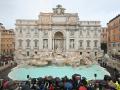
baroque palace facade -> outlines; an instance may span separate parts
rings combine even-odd
[[[28,57],[28,58],[32,55],[37,54],[42,55],[46,55],[52,53],[60,52],[65,55],[72,55],[70,56],[78,55],[82,55],[86,53],[89,54],[96,56],[101,52],[100,45],[100,36],[101,28],[100,21],[79,21],[78,13],[65,13],[65,9],[60,5],[56,5],[58,6],[55,8],[53,8],[53,13],[40,13],[38,20],[24,20],[20,19],[16,20],[16,28],[15,32],[16,38],[15,36],[16,42],[15,46],[16,50],[15,54],[17,58],[18,59]]]

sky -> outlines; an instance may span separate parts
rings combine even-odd
[[[56,6],[56,5],[60,4],[67,10],[64,12],[69,13],[78,13],[80,22],[81,21],[87,21],[94,20],[101,21],[102,28],[103,27],[105,27],[108,22],[113,18],[119,14],[120,14],[120,0],[0,0],[0,23],[3,23],[4,26],[9,29],[14,29],[15,27],[15,23],[16,19],[38,19],[38,14],[39,16],[40,12],[52,12],[52,8],[55,8]]]

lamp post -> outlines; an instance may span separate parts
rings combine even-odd
[[[97,74],[95,72],[94,76],[96,81]]]

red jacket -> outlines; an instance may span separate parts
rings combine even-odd
[[[54,88],[52,84],[50,84],[49,90],[54,90]]]
[[[88,89],[84,86],[80,86],[79,89],[80,90],[86,90]]]

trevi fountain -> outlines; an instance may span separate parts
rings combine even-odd
[[[63,77],[66,75],[70,78],[72,75],[76,73],[82,75],[80,76],[85,76],[88,80],[95,79],[94,74],[97,74],[97,79],[103,79],[104,75],[111,75],[104,68],[99,66],[95,60],[88,54],[79,56],[75,55],[71,56],[65,56],[65,54],[61,51],[57,50],[56,52],[47,54],[48,55],[43,55],[37,54],[31,55],[31,57],[26,59],[26,60],[21,61],[18,66],[13,69],[12,70],[9,74],[8,76],[12,79],[15,80],[25,80],[29,79],[27,77],[28,74],[31,78],[46,77],[44,76]]]
[[[76,73],[87,78],[88,80],[95,79],[94,74],[98,74],[97,75],[96,79],[103,79],[104,75],[111,75],[104,69],[106,68],[100,67],[97,63],[96,56],[100,55],[99,53],[101,49],[100,48],[100,32],[101,28],[100,21],[79,21],[78,13],[65,13],[65,9],[60,5],[56,5],[58,6],[54,8],[52,13],[40,13],[38,20],[24,20],[22,19],[16,20],[16,31],[15,29],[16,40],[15,59],[18,64],[18,66],[12,69],[10,73],[8,75],[11,79],[16,80],[27,80],[27,75],[28,75],[32,78],[44,77],[45,76],[62,77],[66,75],[70,78],[72,75]]]
[[[81,55],[74,54],[68,55],[67,55],[63,52],[62,51],[62,50],[58,48],[55,52],[50,52],[43,55],[41,55],[36,53],[31,55],[30,58],[28,58],[24,59],[19,62],[19,63],[23,64],[21,63],[27,64],[32,66],[43,67],[41,66],[53,65],[57,65],[62,66],[66,65],[71,66],[75,66],[75,67],[83,65],[90,65],[95,64],[97,63],[95,59],[94,61],[94,57],[93,59],[92,56],[88,53]]]

